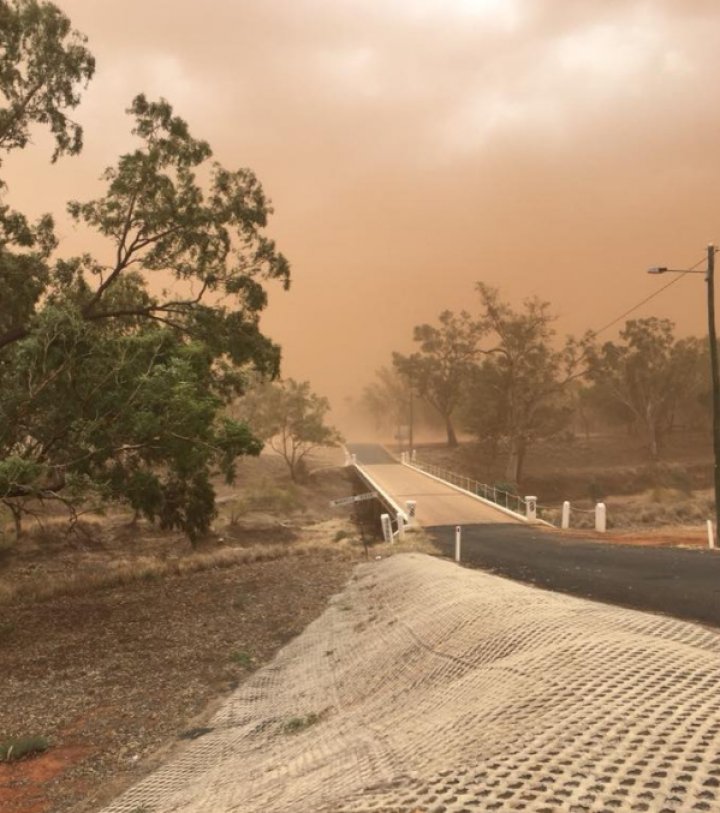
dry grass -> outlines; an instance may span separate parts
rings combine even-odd
[[[181,576],[204,571],[225,569],[251,563],[272,561],[288,557],[301,557],[326,552],[358,560],[364,555],[361,541],[348,521],[339,519],[324,522],[302,529],[302,540],[288,544],[265,543],[242,547],[238,546],[221,547],[210,551],[192,551],[180,557],[168,558],[164,555],[143,555],[117,560],[109,560],[101,570],[49,575],[45,573],[18,583],[0,579],[0,607],[20,602],[42,601],[61,595],[70,595],[146,581]],[[383,543],[370,546],[369,555],[378,558],[405,552],[439,553],[430,539],[419,527],[406,530],[406,538],[391,545]]]
[[[258,545],[251,547],[221,549],[206,553],[193,553],[181,558],[169,560],[153,556],[140,556],[132,560],[109,563],[106,571],[102,572],[56,576],[50,580],[45,577],[29,580],[16,586],[0,580],[0,605],[7,605],[19,601],[41,601],[60,595],[66,595],[129,584],[139,581],[157,580],[165,577],[180,576],[213,569],[223,569],[256,562],[265,562],[293,556],[303,556],[328,550],[328,543],[313,541],[290,546],[284,545]],[[345,552],[350,558],[354,555],[347,544],[333,543],[333,552]]]
[[[640,529],[695,526],[703,528],[707,520],[714,517],[714,501],[712,493],[708,491],[691,494],[676,489],[657,487],[635,496],[628,497],[620,496],[610,497],[605,500],[607,507],[607,520],[609,529]],[[578,501],[570,505],[577,510],[571,511],[571,528],[582,529],[594,529],[594,513],[593,504],[588,501]],[[542,511],[542,517],[556,525],[560,524],[560,508],[553,508]]]

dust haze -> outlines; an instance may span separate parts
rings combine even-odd
[[[293,265],[291,292],[273,288],[263,327],[284,349],[284,374],[306,380],[330,398],[338,415],[394,350],[410,349],[413,324],[433,320],[442,309],[476,308],[474,281],[484,279],[514,303],[534,294],[552,302],[560,334],[597,329],[661,285],[643,272],[650,265],[685,267],[701,258],[707,242],[720,241],[717,79],[720,9],[712,2],[560,2],[520,0],[402,0],[390,4],[355,0],[266,0],[261,3],[191,2],[158,3],[58,0],[76,28],[87,34],[99,67],[78,111],[87,143],[82,155],[49,165],[50,150],[39,133],[35,147],[9,156],[4,168],[9,187],[8,202],[29,213],[62,212],[66,199],[96,195],[101,171],[131,145],[126,107],[137,92],[166,97],[227,167],[249,166],[256,172],[276,207],[269,231]],[[673,318],[681,334],[704,332],[704,294],[691,276],[638,313]],[[94,248],[66,222],[60,221],[61,251]]]

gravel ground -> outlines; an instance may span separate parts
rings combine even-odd
[[[25,605],[4,607],[0,620],[0,738],[37,734],[48,738],[52,748],[42,756],[0,766],[0,809],[5,813],[90,813],[170,756],[174,743],[195,736],[223,698],[323,611],[329,597],[342,587],[354,565],[350,558],[328,551],[182,576],[162,578]]]

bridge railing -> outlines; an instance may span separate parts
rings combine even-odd
[[[428,463],[415,459],[409,464],[431,475],[461,488],[498,505],[523,516],[527,514],[527,501],[515,493],[504,490],[493,485],[486,484],[469,477],[448,470],[434,464]]]

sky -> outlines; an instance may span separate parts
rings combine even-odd
[[[275,206],[268,231],[293,266],[291,290],[273,287],[263,329],[283,346],[284,375],[307,380],[341,412],[348,397],[355,397],[395,350],[410,351],[413,325],[434,321],[442,309],[478,311],[475,281],[491,283],[514,305],[535,294],[553,305],[560,335],[601,328],[669,280],[644,273],[653,264],[683,269],[701,259],[709,242],[720,243],[720,108],[716,89],[720,68],[720,5],[708,0],[220,0],[157,2],[152,0],[58,0],[76,28],[86,34],[98,68],[76,115],[86,130],[83,155],[49,165],[50,146],[39,133],[32,147],[8,157],[2,170],[10,188],[8,202],[29,213],[62,212],[66,200],[100,194],[99,174],[133,144],[126,109],[137,92],[167,99],[227,168],[252,167]],[[671,317],[682,334],[705,335],[705,289],[701,276],[688,276],[632,315]],[[87,248],[87,236],[61,220],[61,252]],[[617,326],[600,335],[613,339]]]

